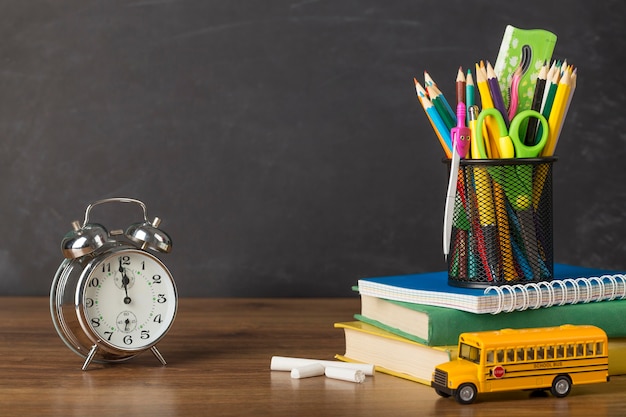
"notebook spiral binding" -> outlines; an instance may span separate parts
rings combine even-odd
[[[515,310],[537,309],[541,307],[549,307],[558,305],[607,301],[626,298],[626,274],[615,274],[596,277],[557,280],[546,282],[486,287],[484,291],[485,295],[495,292],[497,296],[497,308],[490,314],[497,314],[503,312],[511,312]]]

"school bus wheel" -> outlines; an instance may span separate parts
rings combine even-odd
[[[551,393],[556,397],[561,398],[566,396],[570,393],[572,385],[571,379],[566,375],[558,375],[553,381],[551,389]]]
[[[470,383],[460,384],[454,395],[455,400],[460,404],[470,404],[475,400],[477,393],[476,386]]]

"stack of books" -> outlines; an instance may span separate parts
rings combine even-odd
[[[455,287],[448,285],[448,271],[420,274],[359,279],[356,289],[361,296],[361,312],[354,314],[355,321],[335,323],[335,327],[344,330],[346,346],[345,353],[336,355],[337,359],[352,362],[373,363],[378,371],[429,385],[434,366],[453,359],[458,355],[458,336],[464,332],[520,328],[558,326],[564,324],[590,324],[602,328],[609,338],[609,373],[613,375],[626,374],[626,274],[622,272],[555,264],[553,281],[536,284],[490,287],[483,289]]]

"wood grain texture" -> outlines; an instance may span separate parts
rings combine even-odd
[[[439,398],[430,387],[378,373],[360,385],[321,377],[298,380],[291,379],[289,373],[269,371],[272,355],[332,359],[335,353],[343,353],[344,344],[343,333],[332,326],[335,321],[349,320],[359,307],[358,298],[312,299],[240,299],[182,298],[175,325],[158,347],[169,364],[163,368],[151,354],[146,353],[124,363],[112,365],[93,364],[86,372],[81,371],[82,359],[65,347],[53,328],[46,298],[0,298],[0,356],[0,408],[2,416],[254,416],[402,416],[451,415],[492,416],[513,415],[528,416],[587,415],[602,416],[623,415],[623,405],[626,399],[626,377],[613,377],[610,383],[574,387],[569,397],[558,399],[551,396],[533,397],[523,391],[481,396],[472,406],[460,406],[450,399]]]

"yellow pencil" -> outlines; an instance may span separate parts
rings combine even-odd
[[[501,252],[503,271],[504,276],[506,280],[510,280],[515,279],[516,275],[513,259],[513,251],[511,243],[511,236],[506,208],[506,197],[503,189],[496,181],[492,181],[495,205],[494,204],[497,221],[498,238]]]
[[[577,76],[577,72],[575,68],[570,72],[569,88],[570,86],[569,91],[564,110],[559,123],[556,133],[554,147],[552,154],[554,154],[560,135],[562,129],[569,109],[576,86]]]
[[[494,104],[490,94],[487,78],[487,71],[482,60],[480,64],[476,63],[476,85],[478,89],[481,100],[482,109],[494,108]],[[500,137],[498,128],[495,120],[491,116],[485,117],[485,122],[483,125],[483,134],[485,145],[489,158],[498,158],[497,148],[495,145],[495,140]]]
[[[565,110],[570,94],[571,88],[570,81],[571,75],[570,71],[567,67],[563,72],[558,85],[553,104],[548,120],[549,131],[548,134],[548,140],[542,152],[541,156],[553,156],[558,140],[559,127],[562,123]]]

